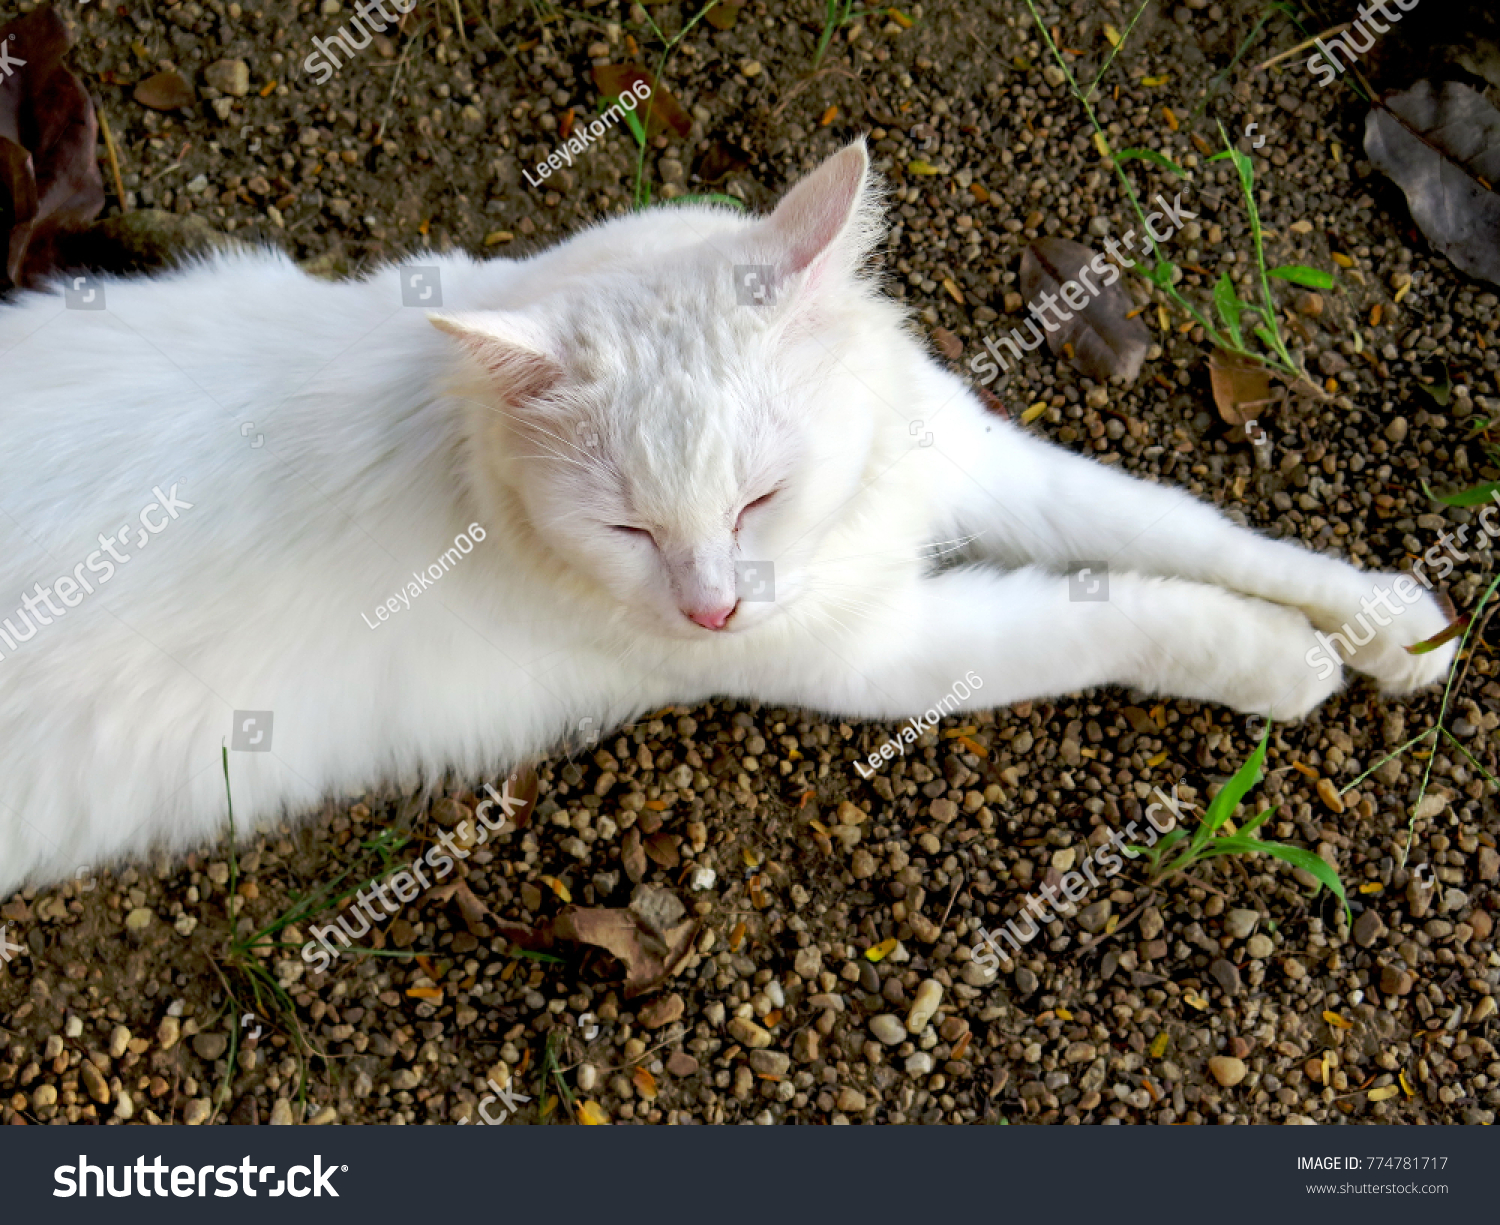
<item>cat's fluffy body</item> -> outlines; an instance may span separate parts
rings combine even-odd
[[[226,255],[155,279],[106,279],[106,311],[64,310],[61,288],[0,305],[0,613],[24,634],[21,594],[51,620],[0,657],[0,895],[148,851],[201,844],[226,829],[220,754],[235,710],[274,711],[272,751],[231,753],[236,815],[255,826],[382,781],[486,776],[659,706],[725,695],[880,719],[919,714],[969,671],[983,678],[970,709],[1113,683],[1298,718],[1340,686],[1306,662],[1314,631],[1354,622],[1377,577],[1240,529],[1179,492],[1137,481],[1052,446],[984,411],[968,387],[935,364],[858,269],[879,228],[864,148],[854,144],[800,183],[767,220],[696,206],[612,220],[526,261],[426,257],[441,270],[441,316],[402,306],[398,270],[336,285],[307,278],[279,253]],[[1401,650],[1445,623],[1426,595],[1350,661],[1396,691],[1438,679],[1453,648],[1414,658]],[[131,559],[58,618],[37,599],[98,552],[102,533]],[[441,557],[473,522],[486,538],[384,622],[374,610]],[[1071,602],[1063,569],[1086,558],[1110,561],[1109,602]],[[735,602],[735,561],[773,561],[776,600]],[[773,267],[774,305],[737,302],[741,266]],[[140,511],[173,488],[187,507],[138,527]],[[932,558],[962,545],[973,564],[939,573]],[[724,630],[702,626],[734,608]]]

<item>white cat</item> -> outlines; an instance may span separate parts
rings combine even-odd
[[[129,856],[204,843],[227,829],[220,746],[235,736],[231,775],[242,830],[386,780],[486,776],[652,709],[724,695],[878,720],[919,714],[969,672],[983,681],[965,709],[1114,684],[1297,719],[1340,687],[1340,669],[1311,666],[1315,632],[1355,623],[1379,577],[1238,528],[1182,493],[1125,477],[989,415],[964,383],[934,363],[861,267],[881,228],[865,147],[853,143],[795,186],[766,220],[706,206],[671,207],[609,221],[529,260],[477,263],[457,255],[339,285],[308,278],[279,253],[231,254],[154,279],[106,279],[0,305],[0,627],[0,897]],[[1444,627],[1438,604],[1425,593],[1348,659],[1396,693],[1440,678],[1454,648],[1414,657],[1401,649]],[[1092,584],[1065,573],[1085,559],[1108,562],[1107,599]],[[932,559],[963,541],[971,564],[938,572]]]

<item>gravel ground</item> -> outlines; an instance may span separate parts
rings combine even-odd
[[[1318,852],[1349,884],[1353,927],[1306,873],[1264,857],[1218,860],[1189,879],[1153,886],[1137,863],[1072,907],[990,981],[970,959],[979,926],[993,928],[1141,811],[1156,787],[1202,804],[1251,751],[1257,731],[1218,708],[1103,691],[946,722],[870,780],[854,768],[896,729],[727,703],[671,710],[605,737],[594,752],[539,763],[540,802],[527,829],[472,854],[465,883],[502,920],[534,925],[575,904],[623,907],[640,886],[672,893],[700,925],[691,956],[661,990],[626,1000],[619,962],[559,945],[560,963],[521,957],[446,901],[411,905],[376,938],[386,952],[311,974],[291,949],[267,949],[259,964],[288,991],[289,1010],[255,1005],[224,950],[345,869],[354,848],[394,826],[424,841],[461,817],[486,779],[449,779],[434,802],[372,789],[240,849],[235,900],[227,846],[8,899],[0,912],[19,951],[0,967],[0,1109],[6,1122],[450,1123],[473,1117],[488,1080],[527,1097],[510,1119],[605,1117],[614,1122],[1486,1122],[1500,1104],[1496,1035],[1497,786],[1500,683],[1490,628],[1449,703],[1450,739],[1409,748],[1338,799],[1336,793],[1438,718],[1441,694],[1389,703],[1359,682],[1303,725],[1274,730],[1261,796],[1281,804],[1264,833]],[[1269,468],[1213,414],[1202,337],[1144,315],[1159,343],[1134,389],[1096,385],[1042,354],[992,388],[1013,414],[1040,404],[1029,428],[1139,475],[1183,485],[1248,525],[1374,566],[1403,566],[1474,512],[1437,506],[1421,492],[1499,476],[1469,426],[1500,409],[1495,294],[1458,276],[1412,229],[1399,193],[1360,160],[1363,108],[1346,89],[1319,90],[1294,57],[1269,74],[1248,69],[1301,36],[1258,41],[1195,120],[1200,92],[1248,36],[1260,9],[1194,2],[1149,12],[1131,34],[1096,103],[1115,144],[1155,147],[1194,173],[1186,189],[1134,162],[1137,187],[1175,194],[1197,215],[1174,241],[1188,292],[1202,299],[1221,268],[1248,275],[1254,251],[1231,171],[1205,156],[1253,120],[1269,141],[1254,153],[1271,259],[1339,270],[1334,292],[1287,296],[1292,333],[1329,399],[1292,401],[1268,420]],[[579,0],[582,15],[544,20],[550,5],[481,5],[424,4],[320,87],[299,72],[311,42],[349,21],[339,6],[191,3],[65,11],[78,30],[74,61],[116,134],[128,206],[194,216],[236,236],[283,244],[317,271],[339,275],[427,244],[509,255],[536,248],[630,204],[635,145],[622,127],[538,190],[521,177],[561,142],[559,127],[597,107],[589,66],[659,53],[631,5]],[[810,78],[821,5],[749,2],[724,31],[703,22],[680,44],[666,79],[693,121],[687,138],[657,139],[646,168],[657,197],[714,189],[764,207],[798,174],[863,130],[893,192],[887,283],[958,369],[983,335],[1018,324],[1020,251],[1041,234],[1094,241],[1134,224],[1020,2],[922,4],[846,27]],[[1042,8],[1087,80],[1130,13],[1106,0]],[[197,93],[191,106],[160,114],[132,100],[134,83],[164,67],[182,72]],[[1487,538],[1444,580],[1457,607],[1471,608],[1496,564]],[[1416,388],[1441,362],[1457,384],[1443,407]],[[650,5],[664,29],[680,28],[682,5]],[[1431,770],[1408,847],[1409,813]]]

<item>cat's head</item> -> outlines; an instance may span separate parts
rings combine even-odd
[[[863,141],[845,147],[792,188],[769,217],[757,219],[717,207],[667,207],[607,222],[522,265],[507,297],[526,306],[432,318],[467,350],[470,396],[478,403],[479,445],[491,478],[509,490],[541,544],[656,631],[690,639],[743,631],[786,609],[816,583],[807,565],[864,480],[877,414],[888,410],[871,386],[902,319],[858,273],[879,228],[879,210]]]

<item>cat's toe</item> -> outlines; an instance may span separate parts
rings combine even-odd
[[[1450,624],[1450,617],[1431,594],[1420,590],[1408,575],[1377,575],[1371,592],[1385,593],[1385,600],[1364,600],[1362,608],[1337,627],[1325,625],[1319,635],[1323,651],[1340,655],[1349,667],[1373,678],[1385,695],[1401,695],[1437,683],[1447,675],[1457,651],[1456,640],[1417,655],[1406,649],[1434,637]],[[1406,603],[1405,594],[1415,597]]]
[[[1255,625],[1259,638],[1258,647],[1244,658],[1242,671],[1228,704],[1247,714],[1257,714],[1279,722],[1300,721],[1342,688],[1343,672],[1337,659],[1318,658],[1318,642],[1312,625],[1299,613],[1287,609],[1264,607],[1258,610]]]

